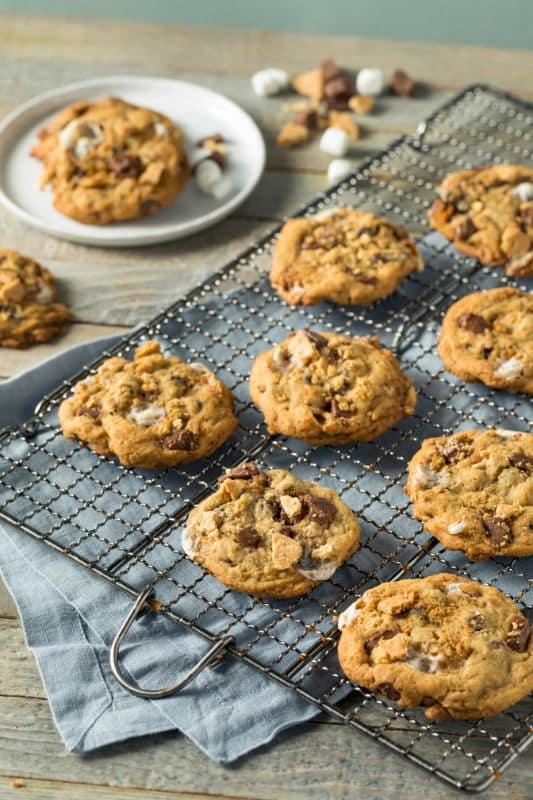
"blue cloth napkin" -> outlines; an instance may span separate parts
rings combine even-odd
[[[0,572],[16,603],[29,647],[36,657],[55,722],[68,751],[83,752],[132,737],[176,729],[184,733],[211,759],[227,763],[272,740],[280,731],[313,717],[319,710],[251,668],[228,656],[218,668],[204,671],[175,696],[159,700],[146,700],[131,695],[118,684],[109,668],[109,648],[116,631],[131,608],[133,600],[100,579],[10,525],[0,525]],[[122,663],[129,675],[143,687],[158,688],[178,681],[206,651],[209,643],[162,616],[150,613],[133,626],[122,649]],[[114,343],[117,337],[110,337],[73,348],[0,385],[0,427],[21,423],[30,416],[39,399]]]

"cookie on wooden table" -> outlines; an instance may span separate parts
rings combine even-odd
[[[357,549],[359,540],[359,525],[353,513],[333,490],[301,479],[284,470],[260,471],[254,463],[245,463],[220,476],[219,489],[195,508],[189,516],[182,538],[182,544],[187,555],[205,567],[223,583],[233,589],[259,596],[292,597],[308,592],[317,584],[330,578],[338,567]]]
[[[369,690],[383,695],[403,707],[423,706],[428,719],[475,719],[496,714],[508,708],[533,690],[533,641],[528,621],[513,602],[497,589],[456,575],[444,573],[425,578],[384,583],[367,591],[340,616],[339,623],[342,633],[338,648],[341,667],[349,678]]]

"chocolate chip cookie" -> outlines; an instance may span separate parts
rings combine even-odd
[[[480,381],[489,386],[515,392],[533,393],[533,296],[512,288],[502,287],[475,293],[465,296],[451,306],[444,317],[437,350],[447,369],[465,381]]]
[[[72,316],[70,311],[63,305],[57,302],[54,277],[48,270],[35,261],[13,250],[0,248],[0,347],[25,348],[31,345],[46,342],[61,334]]]
[[[232,434],[237,425],[231,392],[203,364],[186,364],[175,356],[164,357],[157,342],[148,341],[136,350],[134,362],[118,357],[111,358],[102,364],[95,375],[77,384],[73,395],[60,405],[58,417],[65,436],[86,442],[95,452],[106,456],[115,455],[123,465],[147,468],[161,468],[194,461],[212,453]]]
[[[338,567],[356,550],[359,540],[359,526],[353,513],[333,490],[300,479],[283,470],[260,471],[254,463],[245,463],[222,475],[219,480],[220,488],[191,512],[182,539],[182,546],[187,555],[205,567],[223,583],[233,589],[259,596],[292,597],[308,592],[319,582],[329,579]]]
[[[184,190],[190,171],[184,149],[184,139],[181,131],[166,115],[133,105],[117,98],[109,98],[91,102],[79,101],[62,110],[56,118],[40,132],[38,142],[30,153],[43,162],[44,168],[41,178],[41,189],[50,183],[54,194],[54,205],[62,213],[82,223],[97,225],[149,216],[173,201]]]
[[[312,305],[327,299],[342,304],[368,305],[391,294],[411,272],[423,270],[423,263],[417,248],[405,230],[373,214],[348,208],[332,208],[309,218],[292,218],[283,226],[276,243],[270,277],[273,288],[291,305]]]
[[[263,413],[270,433],[279,433],[305,440],[313,445],[340,444],[373,440],[400,420],[414,412],[416,395],[412,382],[402,372],[400,365],[391,352],[381,347],[379,339],[368,337],[353,339],[339,334],[319,333],[304,329],[291,334],[277,346],[259,355],[253,363],[250,379],[250,389],[252,400]]]
[[[406,491],[413,501],[413,515],[424,524],[425,528],[449,549],[462,551],[471,559],[476,560],[496,556],[523,556],[533,554],[533,434],[501,429],[463,431],[454,435],[427,439],[410,462]]]
[[[437,190],[439,197],[434,203],[429,213],[430,225],[452,241],[459,251],[476,258],[488,266],[504,266],[508,275],[522,277],[533,275],[533,169],[518,165],[505,164],[485,166],[453,173],[447,176]]]
[[[338,648],[340,664],[348,677],[371,691],[379,693],[403,707],[423,706],[428,719],[475,719],[496,714],[506,709],[533,690],[533,642],[528,621],[513,602],[497,589],[453,574],[439,574],[427,578],[385,583],[369,590],[340,616],[339,623],[342,633]]]

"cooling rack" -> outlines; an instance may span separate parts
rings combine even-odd
[[[135,620],[155,599],[161,612],[204,637],[212,646],[187,680],[222,654],[236,657],[288,687],[334,717],[367,734],[457,788],[478,792],[488,786],[526,747],[532,738],[532,703],[528,698],[496,717],[470,722],[429,722],[419,710],[399,709],[386,699],[371,694],[343,678],[336,656],[336,616],[366,589],[382,581],[449,571],[498,586],[527,611],[533,598],[531,559],[496,558],[484,563],[470,563],[459,553],[447,551],[410,516],[404,486],[407,463],[424,438],[466,428],[491,425],[527,431],[532,409],[525,396],[492,390],[480,384],[465,384],[444,371],[435,349],[441,316],[452,302],[468,292],[504,284],[526,286],[459,254],[441,236],[428,230],[425,214],[434,199],[435,186],[449,171],[491,162],[509,161],[532,165],[533,106],[487,87],[475,86],[465,90],[421,125],[415,137],[404,137],[296,213],[309,215],[331,205],[346,204],[382,214],[412,231],[424,256],[425,270],[408,278],[394,295],[370,308],[339,307],[324,303],[311,308],[289,308],[271,290],[266,275],[278,228],[241,254],[209,280],[125,338],[39,403],[32,418],[19,428],[5,430],[0,437],[0,517],[134,596],[135,603],[113,647],[114,669],[124,686],[119,659],[120,643]],[[298,476],[332,486],[355,511],[362,524],[361,548],[334,576],[304,597],[288,601],[255,598],[228,590],[184,555],[181,545],[181,528],[192,506],[212,491],[221,471],[251,458],[263,467],[293,470]],[[149,338],[157,338],[166,352],[210,366],[234,393],[240,425],[234,436],[210,458],[182,468],[151,471],[126,468],[62,437],[57,421],[57,407],[76,381],[93,372],[102,360],[116,353],[130,358],[136,345]],[[249,398],[248,377],[253,357],[301,326],[359,335],[376,334],[395,351],[419,392],[416,413],[371,443],[354,446],[312,448],[292,438],[270,437]],[[144,696],[163,696],[168,691],[132,688]]]

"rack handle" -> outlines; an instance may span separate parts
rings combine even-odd
[[[231,636],[227,636],[214,643],[208,651],[186,675],[176,684],[160,689],[144,689],[128,680],[121,671],[119,656],[120,647],[124,639],[134,622],[144,611],[149,604],[149,600],[153,595],[153,587],[147,587],[137,598],[130,612],[123,622],[112,643],[110,654],[110,666],[113,674],[122,687],[137,696],[150,699],[161,699],[179,691],[195,678],[204,668],[210,666],[216,658],[233,640]]]

